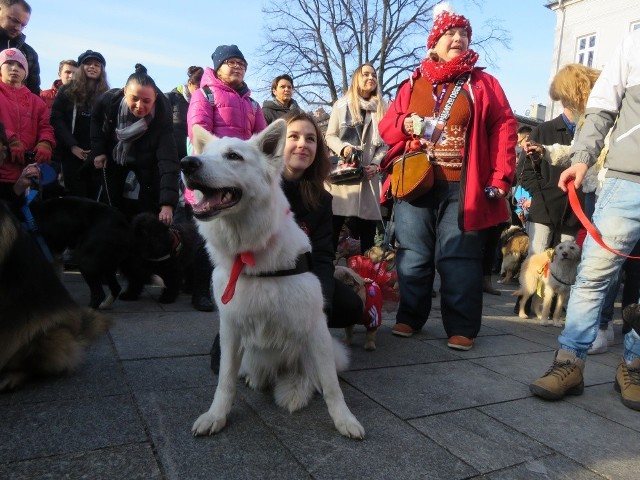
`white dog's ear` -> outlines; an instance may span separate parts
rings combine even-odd
[[[287,126],[285,120],[279,119],[270,124],[267,128],[257,135],[254,140],[259,150],[265,154],[268,159],[269,164],[275,171],[279,172],[283,162],[282,155]]]
[[[194,153],[199,154],[203,152],[205,145],[216,137],[213,135],[200,125],[196,124],[192,126],[193,145]]]

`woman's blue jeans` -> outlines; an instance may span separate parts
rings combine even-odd
[[[474,339],[480,330],[482,311],[482,261],[485,232],[462,232],[458,225],[460,184],[456,182],[436,182],[433,188],[425,195],[413,202],[395,201],[395,234],[399,245],[396,260],[400,292],[400,300],[395,322],[409,325],[416,330],[421,329],[428,319],[432,305],[432,292],[436,268],[441,279],[440,299],[443,324],[448,336],[459,335]]]
[[[559,338],[561,348],[572,352],[582,359],[586,359],[587,353],[596,337],[603,306],[611,283],[616,280],[624,258],[611,253],[599,245],[588,235],[584,242],[581,262],[578,268],[577,280],[572,288],[567,310],[566,325]],[[614,178],[606,178],[593,215],[593,222],[601,234],[604,241],[608,246],[625,254],[629,254],[640,237],[640,183]],[[640,338],[632,329],[625,337],[625,360],[629,361],[640,357]]]

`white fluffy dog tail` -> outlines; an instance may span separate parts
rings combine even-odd
[[[341,372],[346,370],[349,366],[350,361],[349,354],[347,349],[337,338],[333,338],[333,347],[335,363],[337,372]]]

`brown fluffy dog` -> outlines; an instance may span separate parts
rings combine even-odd
[[[364,279],[353,270],[347,267],[341,266],[335,266],[334,277],[349,286],[359,296],[365,306],[366,300],[366,288]],[[372,351],[376,350],[376,341],[377,329],[375,330],[367,330],[364,349],[368,351]],[[354,325],[345,328],[345,338],[344,343],[347,345],[352,345]]]
[[[497,281],[502,284],[508,284],[519,270],[527,255],[529,243],[528,237],[523,228],[514,225],[502,232],[500,239],[501,249],[503,257],[500,275],[504,277]]]
[[[529,298],[536,293],[540,281],[543,295],[542,309],[540,312],[538,295],[534,299],[534,309],[543,326],[551,324],[548,319],[553,297],[557,295],[556,307],[553,313],[553,326],[562,326],[560,316],[571,287],[575,281],[581,251],[579,246],[573,241],[565,241],[558,244],[552,251],[548,251],[528,257],[522,265],[520,275],[520,289],[514,292],[513,296],[521,296],[519,318],[528,318],[524,309]]]
[[[0,392],[8,391],[18,387],[32,376],[59,375],[73,371],[82,361],[84,351],[91,341],[108,328],[109,322],[105,316],[88,308],[82,308],[75,303],[30,235],[24,232],[5,204],[0,201]]]

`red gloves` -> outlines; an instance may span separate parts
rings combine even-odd
[[[11,162],[15,163],[24,164],[25,147],[15,135],[9,141],[9,147],[11,155]]]
[[[50,144],[46,141],[42,141],[37,143],[34,149],[35,155],[35,159],[37,163],[50,163],[52,158],[52,149]]]

